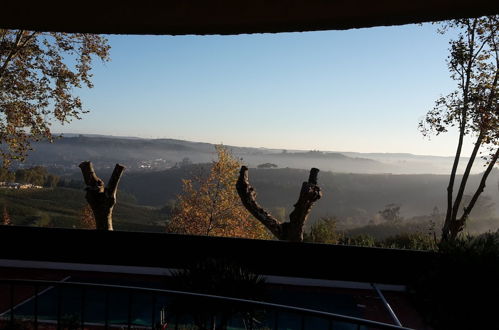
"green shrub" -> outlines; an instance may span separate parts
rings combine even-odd
[[[334,244],[338,244],[343,236],[342,233],[337,230],[337,222],[336,218],[332,217],[323,217],[313,224],[311,226],[309,232],[304,234],[304,241],[307,242],[321,243]]]
[[[435,238],[427,234],[421,233],[402,233],[397,235],[387,238],[381,242],[380,247],[389,248],[405,249],[416,250],[437,250],[437,243]]]
[[[377,243],[373,236],[368,235],[364,234],[360,234],[362,235],[358,235],[349,237],[345,236],[340,240],[340,244],[347,245],[357,246],[370,247],[375,247],[379,245]]]

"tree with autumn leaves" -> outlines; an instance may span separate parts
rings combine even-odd
[[[109,61],[109,46],[105,37],[93,34],[52,32],[43,32],[22,30],[0,29],[0,145],[0,159],[5,167],[13,160],[23,160],[31,148],[31,142],[46,139],[52,141],[51,125],[54,121],[63,124],[69,123],[73,119],[80,119],[82,115],[87,112],[75,90],[82,87],[93,88],[91,71],[93,59],[98,58],[103,61]]]
[[[97,228],[95,219],[91,206],[87,203],[82,209],[78,224],[78,228],[83,229],[95,229]]]
[[[183,191],[178,197],[177,202],[170,220],[167,226],[167,232],[174,233],[217,236],[251,238],[258,239],[271,238],[270,234],[260,222],[256,221],[243,206],[235,189],[235,185],[238,178],[240,163],[225,146],[216,145],[217,160],[212,162],[208,173],[193,175],[191,179],[183,179]]]
[[[12,222],[6,206],[4,204],[3,209],[1,225],[10,225],[14,224]]]

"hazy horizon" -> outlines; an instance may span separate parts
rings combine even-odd
[[[160,170],[170,168],[181,163],[186,159],[192,163],[208,163],[216,159],[215,144],[202,141],[194,141],[164,138],[160,139],[153,139],[129,136],[118,136],[95,134],[61,133],[67,138],[57,139],[54,144],[42,142],[33,144],[34,150],[30,151],[26,162],[27,166],[41,165],[53,168],[77,169],[77,164],[84,160],[90,160],[96,163],[98,167],[112,167],[116,163],[124,164],[129,170]],[[275,149],[252,146],[240,146],[225,144],[232,151],[233,155],[242,161],[245,165],[253,168],[263,164],[271,163],[280,168],[308,169],[315,167],[325,171],[330,171],[338,173],[377,174],[443,174],[448,175],[453,163],[453,157],[422,155],[407,153],[364,153],[352,151],[324,150]],[[480,158],[475,160],[471,173],[478,173],[483,171],[484,161]],[[457,173],[462,173],[466,164],[466,157],[462,157]]]
[[[228,144],[221,142],[214,142],[193,140],[168,137],[150,137],[126,135],[118,135],[94,133],[68,132],[53,132],[53,136],[64,135],[70,137],[82,135],[83,136],[107,137],[114,138],[132,139],[155,140],[176,140],[195,143],[220,144],[231,147],[242,148],[250,148],[259,149],[280,151],[284,150],[294,152],[299,152],[318,151],[328,153],[349,153],[356,154],[354,153],[363,154],[384,154],[388,155],[393,154],[405,154],[426,157],[424,156],[431,157],[454,158],[455,154],[443,155],[419,154],[408,152],[389,152],[379,151],[365,152],[354,150],[333,150],[311,149],[296,149],[283,147],[281,148],[275,148],[263,146],[249,145],[240,145]],[[464,154],[461,158],[468,158]]]
[[[93,73],[94,88],[78,90],[85,107],[92,110],[81,119],[64,126],[55,123],[52,130],[73,133],[176,139],[246,147],[262,147],[273,149],[318,150],[370,153],[404,153],[448,157],[454,154],[457,134],[454,130],[430,140],[424,138],[418,130],[418,123],[433,106],[436,99],[454,89],[445,62],[450,35],[440,35],[433,24],[423,24],[338,31],[220,36],[107,36],[111,47],[111,62],[103,64],[95,62]],[[472,149],[469,142],[464,148],[464,153]]]

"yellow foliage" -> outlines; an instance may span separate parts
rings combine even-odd
[[[93,212],[89,204],[86,204],[82,210],[81,212],[81,216],[79,220],[78,228],[83,229],[96,229],[96,223]]]
[[[167,226],[167,232],[186,234],[265,239],[272,237],[263,225],[251,216],[241,203],[235,187],[238,176],[238,172],[241,165],[225,146],[219,145],[216,148],[218,159],[212,163],[209,173],[204,175],[195,176],[191,179],[183,179],[183,192],[178,197],[175,209]]]
[[[3,211],[2,220],[1,224],[4,225],[10,225],[14,224],[12,222],[6,206],[4,204]]]

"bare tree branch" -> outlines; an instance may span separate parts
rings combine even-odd
[[[116,194],[117,187],[122,174],[125,169],[125,167],[119,164],[116,164],[107,186],[108,194],[113,195],[115,196]]]
[[[104,187],[104,182],[96,174],[91,162],[86,161],[79,164],[86,186],[86,199],[93,211],[97,229],[102,230],[113,230],[112,217],[113,208],[116,203],[116,194],[118,183],[125,168],[121,165],[117,164],[116,165],[110,179],[107,187]]]
[[[243,204],[251,214],[271,231],[274,236],[280,240],[288,240],[298,242],[303,241],[303,226],[314,203],[321,198],[322,194],[320,189],[317,185],[317,177],[319,170],[315,168],[312,168],[307,182],[303,182],[298,201],[294,206],[294,210],[289,215],[290,221],[282,223],[260,206],[256,201],[256,190],[249,184],[248,169],[246,166],[241,166],[240,175],[236,185],[236,188]]]
[[[472,198],[466,207],[464,207],[464,212],[460,219],[453,222],[450,228],[451,239],[454,239],[457,235],[464,227],[464,225],[470,213],[479,197],[484,190],[486,185],[486,181],[489,175],[496,163],[499,156],[499,147],[494,154],[482,176],[481,180],[477,189],[472,197]]]
[[[270,214],[261,207],[256,201],[256,192],[254,188],[249,184],[248,169],[246,166],[242,166],[240,170],[240,174],[238,180],[236,184],[236,188],[239,195],[243,204],[249,212],[267,228],[276,238],[281,239],[282,235],[282,226],[280,222]]]
[[[475,142],[471,155],[469,159],[462,177],[458,192],[452,209],[451,216],[451,222],[456,220],[459,209],[464,193],[471,170],[473,166],[474,161],[477,155],[483,139],[483,133],[481,130]]]
[[[314,203],[322,197],[322,193],[317,184],[317,178],[319,169],[315,168],[311,168],[308,182],[303,182],[298,201],[294,205],[294,209],[289,216],[290,220],[288,233],[287,235],[289,240],[296,241],[303,241],[303,228],[304,224],[307,219],[312,207]]]
[[[88,161],[84,161],[86,162],[82,162],[79,166],[82,172],[84,179],[85,184],[87,185],[87,189],[91,189],[98,190],[103,192],[104,190],[104,183],[96,174],[92,163]]]

